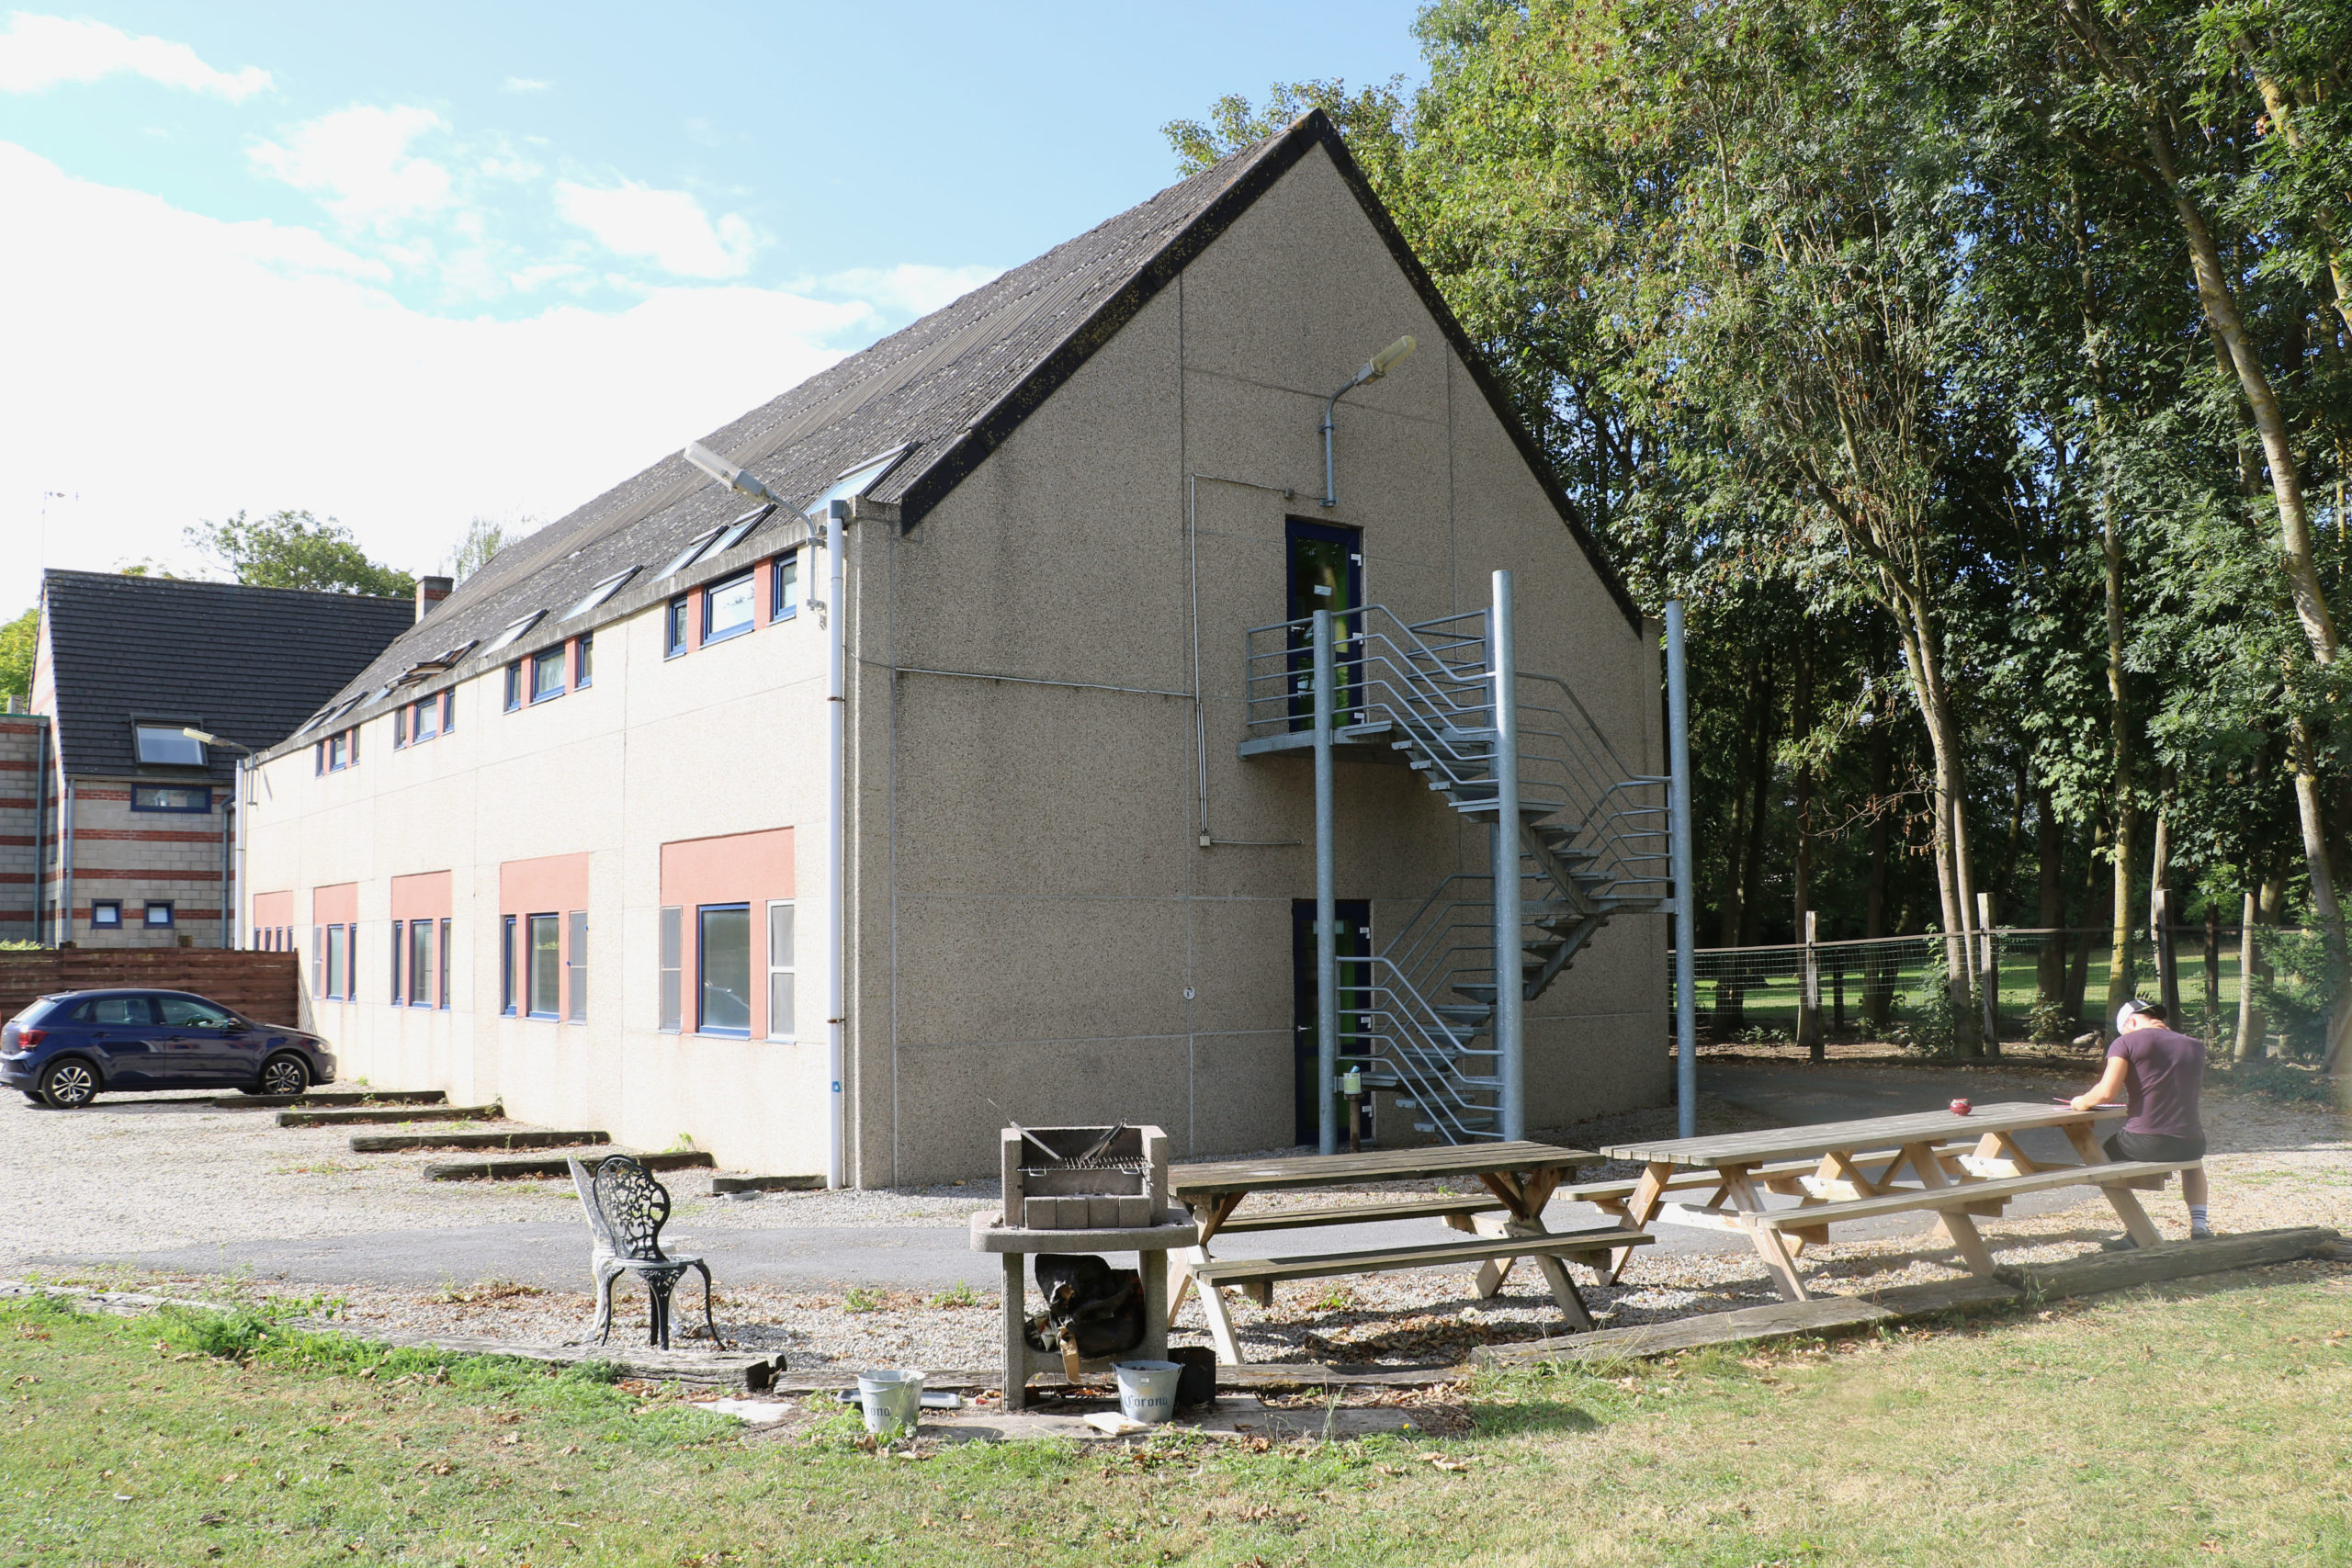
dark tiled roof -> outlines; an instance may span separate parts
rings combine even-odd
[[[280,741],[414,622],[409,601],[199,581],[51,570],[43,575],[43,613],[53,664],[58,742],[68,773],[131,776],[139,773],[130,732],[134,716],[189,722],[257,751]],[[215,750],[211,772],[223,781],[233,773],[235,753]]]
[[[901,447],[907,454],[867,494],[900,508],[902,526],[916,523],[1207,245],[1316,145],[1327,147],[1394,254],[1464,360],[1630,620],[1639,617],[1504,395],[1353,164],[1331,122],[1318,110],[851,356],[701,440],[748,470],[797,507],[809,505],[860,462]],[[674,454],[549,525],[506,547],[339,694],[344,702],[396,680],[421,662],[480,645],[534,611],[547,615],[498,660],[558,640],[556,617],[594,586],[631,567],[641,569],[607,607],[567,628],[575,632],[662,596],[651,575],[691,541],[745,512],[747,503]],[[798,519],[782,515],[766,522],[725,558],[729,565],[773,547]],[[707,575],[700,561],[667,592]],[[352,710],[360,717],[377,710],[371,701]]]

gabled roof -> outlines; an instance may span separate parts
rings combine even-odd
[[[1332,123],[1319,109],[839,363],[702,440],[797,506],[810,505],[854,467],[893,449],[906,454],[866,494],[899,508],[901,526],[912,526],[1304,155],[1324,146],[1629,620],[1639,626],[1638,611],[1599,552],[1545,458],[1355,164]],[[674,454],[499,554],[350,684],[361,694],[449,651],[481,645],[534,611],[548,615],[513,651],[556,639],[557,617],[591,587],[632,566],[643,569],[606,608],[567,631],[628,614],[667,592],[651,576],[690,541],[744,513],[746,502]],[[799,520],[785,515],[763,522],[727,559],[778,544]]]
[[[53,570],[43,573],[42,626],[51,651],[58,744],[69,775],[139,776],[131,727],[135,717],[189,723],[257,751],[283,739],[413,623],[413,606],[405,601],[224,583]],[[232,776],[236,754],[216,748],[210,758],[214,778]]]

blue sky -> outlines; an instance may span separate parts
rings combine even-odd
[[[1171,181],[1174,165],[1159,125],[1280,79],[1417,75],[1411,3],[1304,1],[1165,8],[1087,6],[119,6],[0,16],[0,202],[17,237],[0,251],[0,346],[10,365],[0,402],[0,606],[31,600],[39,563],[104,570],[144,556],[185,565],[180,529],[198,519],[299,506],[341,517],[381,559],[430,570],[476,514],[509,523],[560,514],[654,457]]]

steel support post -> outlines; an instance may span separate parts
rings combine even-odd
[[[1333,746],[1336,714],[1336,678],[1333,616],[1330,611],[1315,611],[1312,617],[1315,831],[1317,1006],[1317,1063],[1316,1079],[1319,1153],[1338,1153],[1339,1130],[1335,1095],[1338,1074],[1339,1019],[1336,938],[1335,849]]]
[[[1690,795],[1691,783],[1688,720],[1688,692],[1683,606],[1679,599],[1665,605],[1670,791],[1670,843],[1674,929],[1674,980],[1676,1014],[1678,1136],[1696,1136],[1695,966],[1695,896]]]
[[[1500,1077],[1499,1135],[1509,1141],[1525,1137],[1523,1008],[1524,995],[1522,887],[1520,874],[1520,774],[1511,573],[1499,570],[1493,572],[1489,648],[1496,739],[1491,751],[1497,808],[1490,857],[1493,887],[1495,1028]]]

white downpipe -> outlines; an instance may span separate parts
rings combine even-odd
[[[831,502],[821,527],[830,582],[824,609],[828,648],[828,800],[826,841],[827,933],[826,1032],[829,1094],[828,1187],[836,1190],[844,1186],[845,1100],[844,912],[846,890],[845,838],[845,696],[844,536],[852,506],[846,502]]]

